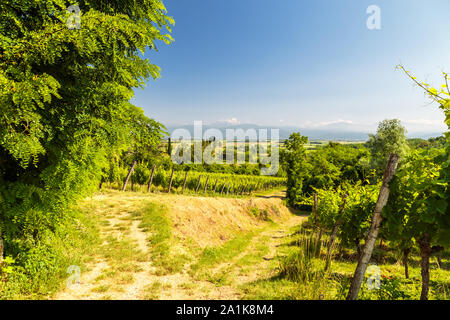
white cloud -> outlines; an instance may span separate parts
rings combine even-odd
[[[233,117],[234,118],[222,120],[221,122],[223,122],[234,125],[239,124],[240,124],[240,122],[237,118]]]

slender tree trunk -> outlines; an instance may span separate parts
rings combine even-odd
[[[201,178],[202,177],[200,174],[198,181],[197,187],[196,188],[195,193],[197,193],[200,186]]]
[[[174,174],[174,168],[172,168],[172,169],[169,185],[168,191],[169,195],[172,187],[173,178]]]
[[[386,205],[389,195],[389,184],[395,174],[397,167],[399,158],[396,154],[391,153],[387,164],[379,194],[375,207],[370,229],[369,230],[365,245],[358,262],[347,297],[347,300],[356,300],[360,290],[368,264],[371,258],[374,247],[382,220],[382,208]]]
[[[126,189],[126,187],[133,171],[136,165],[137,161],[135,160],[134,160],[130,169],[128,173],[125,181],[122,188],[122,191],[125,191]]]
[[[344,212],[347,195],[344,195],[342,199],[342,203],[337,218],[333,227],[332,231],[328,245],[327,252],[325,270],[326,272],[329,268],[331,263],[331,257],[332,251],[334,247],[335,241],[339,227],[341,223],[343,212]]]
[[[99,190],[103,189],[102,188],[102,186],[103,182],[100,182],[99,185]]]
[[[154,165],[152,169],[151,176],[148,184],[148,188],[147,190],[149,193],[152,185],[152,183],[154,176],[154,174],[156,169],[156,165]]]
[[[226,193],[228,196],[229,192],[231,183],[232,182],[228,183],[227,191]]]
[[[430,246],[431,241],[429,235],[425,234],[418,242],[421,250],[421,269],[422,283],[421,300],[428,300],[429,288],[430,273],[429,271],[431,251],[431,244]]]
[[[131,191],[134,191],[134,183],[135,182],[131,181]]]
[[[186,171],[183,185],[182,192],[183,193],[184,193],[187,180],[188,172],[189,171]]]
[[[442,264],[441,259],[441,254],[439,251],[436,255],[437,260],[438,268],[441,268]]]
[[[403,255],[402,262],[404,266],[405,276],[406,279],[409,279],[408,261],[408,257],[410,252],[410,248],[406,248],[408,249],[403,249]]]
[[[214,189],[213,193],[216,193],[217,183],[218,183],[218,179],[216,179],[214,187]]]

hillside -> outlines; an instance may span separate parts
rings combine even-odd
[[[277,263],[274,258],[277,247],[293,227],[299,225],[304,217],[292,214],[283,204],[280,193],[257,198],[221,198],[106,191],[84,200],[80,206],[99,229],[97,245],[86,256],[79,283],[62,289],[51,298],[56,299],[234,299],[243,297],[242,286],[274,275]]]

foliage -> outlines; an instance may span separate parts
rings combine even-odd
[[[347,183],[355,183],[359,181],[365,181],[369,175],[369,169],[368,162],[370,158],[369,150],[362,146],[345,145],[331,142],[328,145],[313,152],[308,155],[308,175],[304,182],[303,193],[310,194],[313,192],[313,188],[324,188],[337,187],[342,184]]]
[[[294,206],[299,202],[302,194],[303,186],[303,181],[307,174],[306,150],[304,146],[307,142],[308,138],[299,134],[301,133],[293,133],[285,142],[285,148],[281,155],[281,160],[283,164],[287,169],[287,200],[289,205]]]
[[[380,173],[382,173],[386,165],[390,153],[394,153],[401,157],[403,157],[407,155],[409,148],[406,139],[406,129],[401,125],[400,120],[397,119],[385,120],[379,123],[376,135],[369,135],[369,140],[367,143],[372,155],[372,167]]]
[[[188,171],[185,188],[187,190],[195,191],[199,187],[198,191],[203,193],[207,178],[208,180],[206,191],[208,193],[214,192],[215,186],[215,193],[228,194],[228,193],[238,195],[242,193],[248,193],[252,191],[268,190],[281,187],[285,185],[287,179],[278,177],[264,176],[242,175]],[[144,163],[136,164],[135,171],[131,177],[132,181],[137,184],[143,185],[148,183],[151,171],[148,164]],[[157,168],[153,177],[152,185],[156,187],[160,187],[166,190],[168,189],[172,170],[168,170]],[[186,171],[175,171],[172,182],[172,190],[177,190],[181,191],[186,177]],[[200,179],[200,185],[198,184]]]
[[[4,238],[6,254],[14,257],[27,275],[40,271],[32,276],[43,276],[58,266],[50,247],[43,245],[63,226],[69,224],[67,212],[76,199],[92,189],[106,175],[118,176],[113,167],[108,167],[108,157],[120,154],[142,136],[135,125],[145,123],[147,131],[154,141],[158,139],[159,125],[144,116],[143,112],[128,102],[133,95],[133,88],[142,87],[148,77],[159,78],[159,68],[140,55],[148,47],[155,50],[156,41],[171,43],[170,30],[173,19],[167,16],[164,6],[159,0],[124,1],[78,1],[81,14],[81,29],[70,29],[66,23],[71,14],[65,9],[74,2],[62,0],[36,0],[8,1],[0,2],[0,232]],[[37,270],[34,263],[42,263]]]
[[[442,197],[446,197],[445,190],[445,186],[439,178],[442,169],[440,160],[444,155],[442,151],[423,151],[419,153],[417,151],[412,154],[398,171],[395,177],[391,183],[391,192],[389,200],[384,212],[386,220],[385,227],[389,229],[386,233],[392,238],[400,240],[407,239],[420,239],[423,234],[430,234],[434,243],[446,246],[450,245],[450,216],[448,213],[448,202]]]
[[[344,185],[334,189],[315,189],[318,199],[318,215],[317,215],[319,227],[325,230],[331,230],[336,222],[343,199],[345,193],[347,196],[345,206],[342,214],[341,223],[338,234],[341,244],[348,247],[358,246],[361,240],[365,239],[370,226],[372,216],[379,190],[379,185],[372,185],[362,186],[360,183],[353,186],[349,185]],[[305,199],[304,204],[313,205],[313,196]],[[315,218],[315,213],[311,212],[309,219],[310,224],[314,224]]]

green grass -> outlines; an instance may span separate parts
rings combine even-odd
[[[229,284],[229,271],[232,265],[232,260],[248,247],[256,232],[246,232],[248,233],[243,233],[228,241],[221,246],[215,247],[208,247],[203,250],[197,259],[196,263],[192,264],[189,273],[194,277],[200,280],[207,280],[219,286]],[[216,271],[212,270],[223,262],[226,262],[230,264],[229,266]]]
[[[164,205],[150,202],[141,210],[133,214],[134,217],[141,220],[139,227],[149,234],[149,244],[153,265],[159,268],[158,274],[163,274],[180,272],[185,264],[189,261],[189,257],[185,254],[174,253],[172,249],[177,240],[173,235],[171,223],[167,215],[168,211]]]
[[[33,248],[21,257],[21,265],[17,261],[11,265],[12,269],[12,273],[4,274],[0,269],[0,300],[15,299],[45,299],[51,296],[65,286],[66,281],[70,275],[67,273],[68,267],[72,265],[80,267],[82,273],[86,270],[86,263],[93,258],[93,248],[97,247],[100,243],[100,239],[98,227],[98,220],[94,217],[89,217],[79,211],[67,212],[68,219],[62,223],[55,233],[49,233],[44,241],[33,243]]]
[[[314,236],[310,229],[293,230],[293,232],[278,249],[278,265],[274,276],[241,285],[240,288],[244,294],[244,299],[293,299],[297,300],[312,299],[327,299],[332,300],[345,298],[349,288],[350,280],[356,267],[355,250],[348,249],[335,250],[332,261],[329,271],[324,273],[326,245],[322,245],[321,255],[314,254]],[[371,264],[377,264],[381,271],[381,290],[369,290],[365,280],[358,299],[371,300],[392,300],[399,299],[416,300],[420,298],[421,285],[420,266],[418,254],[412,256],[409,262],[410,279],[405,279],[403,266],[397,262],[401,256],[394,250],[376,248]],[[447,255],[443,254],[442,259],[443,269],[438,268],[434,260],[431,261],[430,299],[450,300],[450,261]],[[324,235],[323,240],[327,240],[328,236]]]

